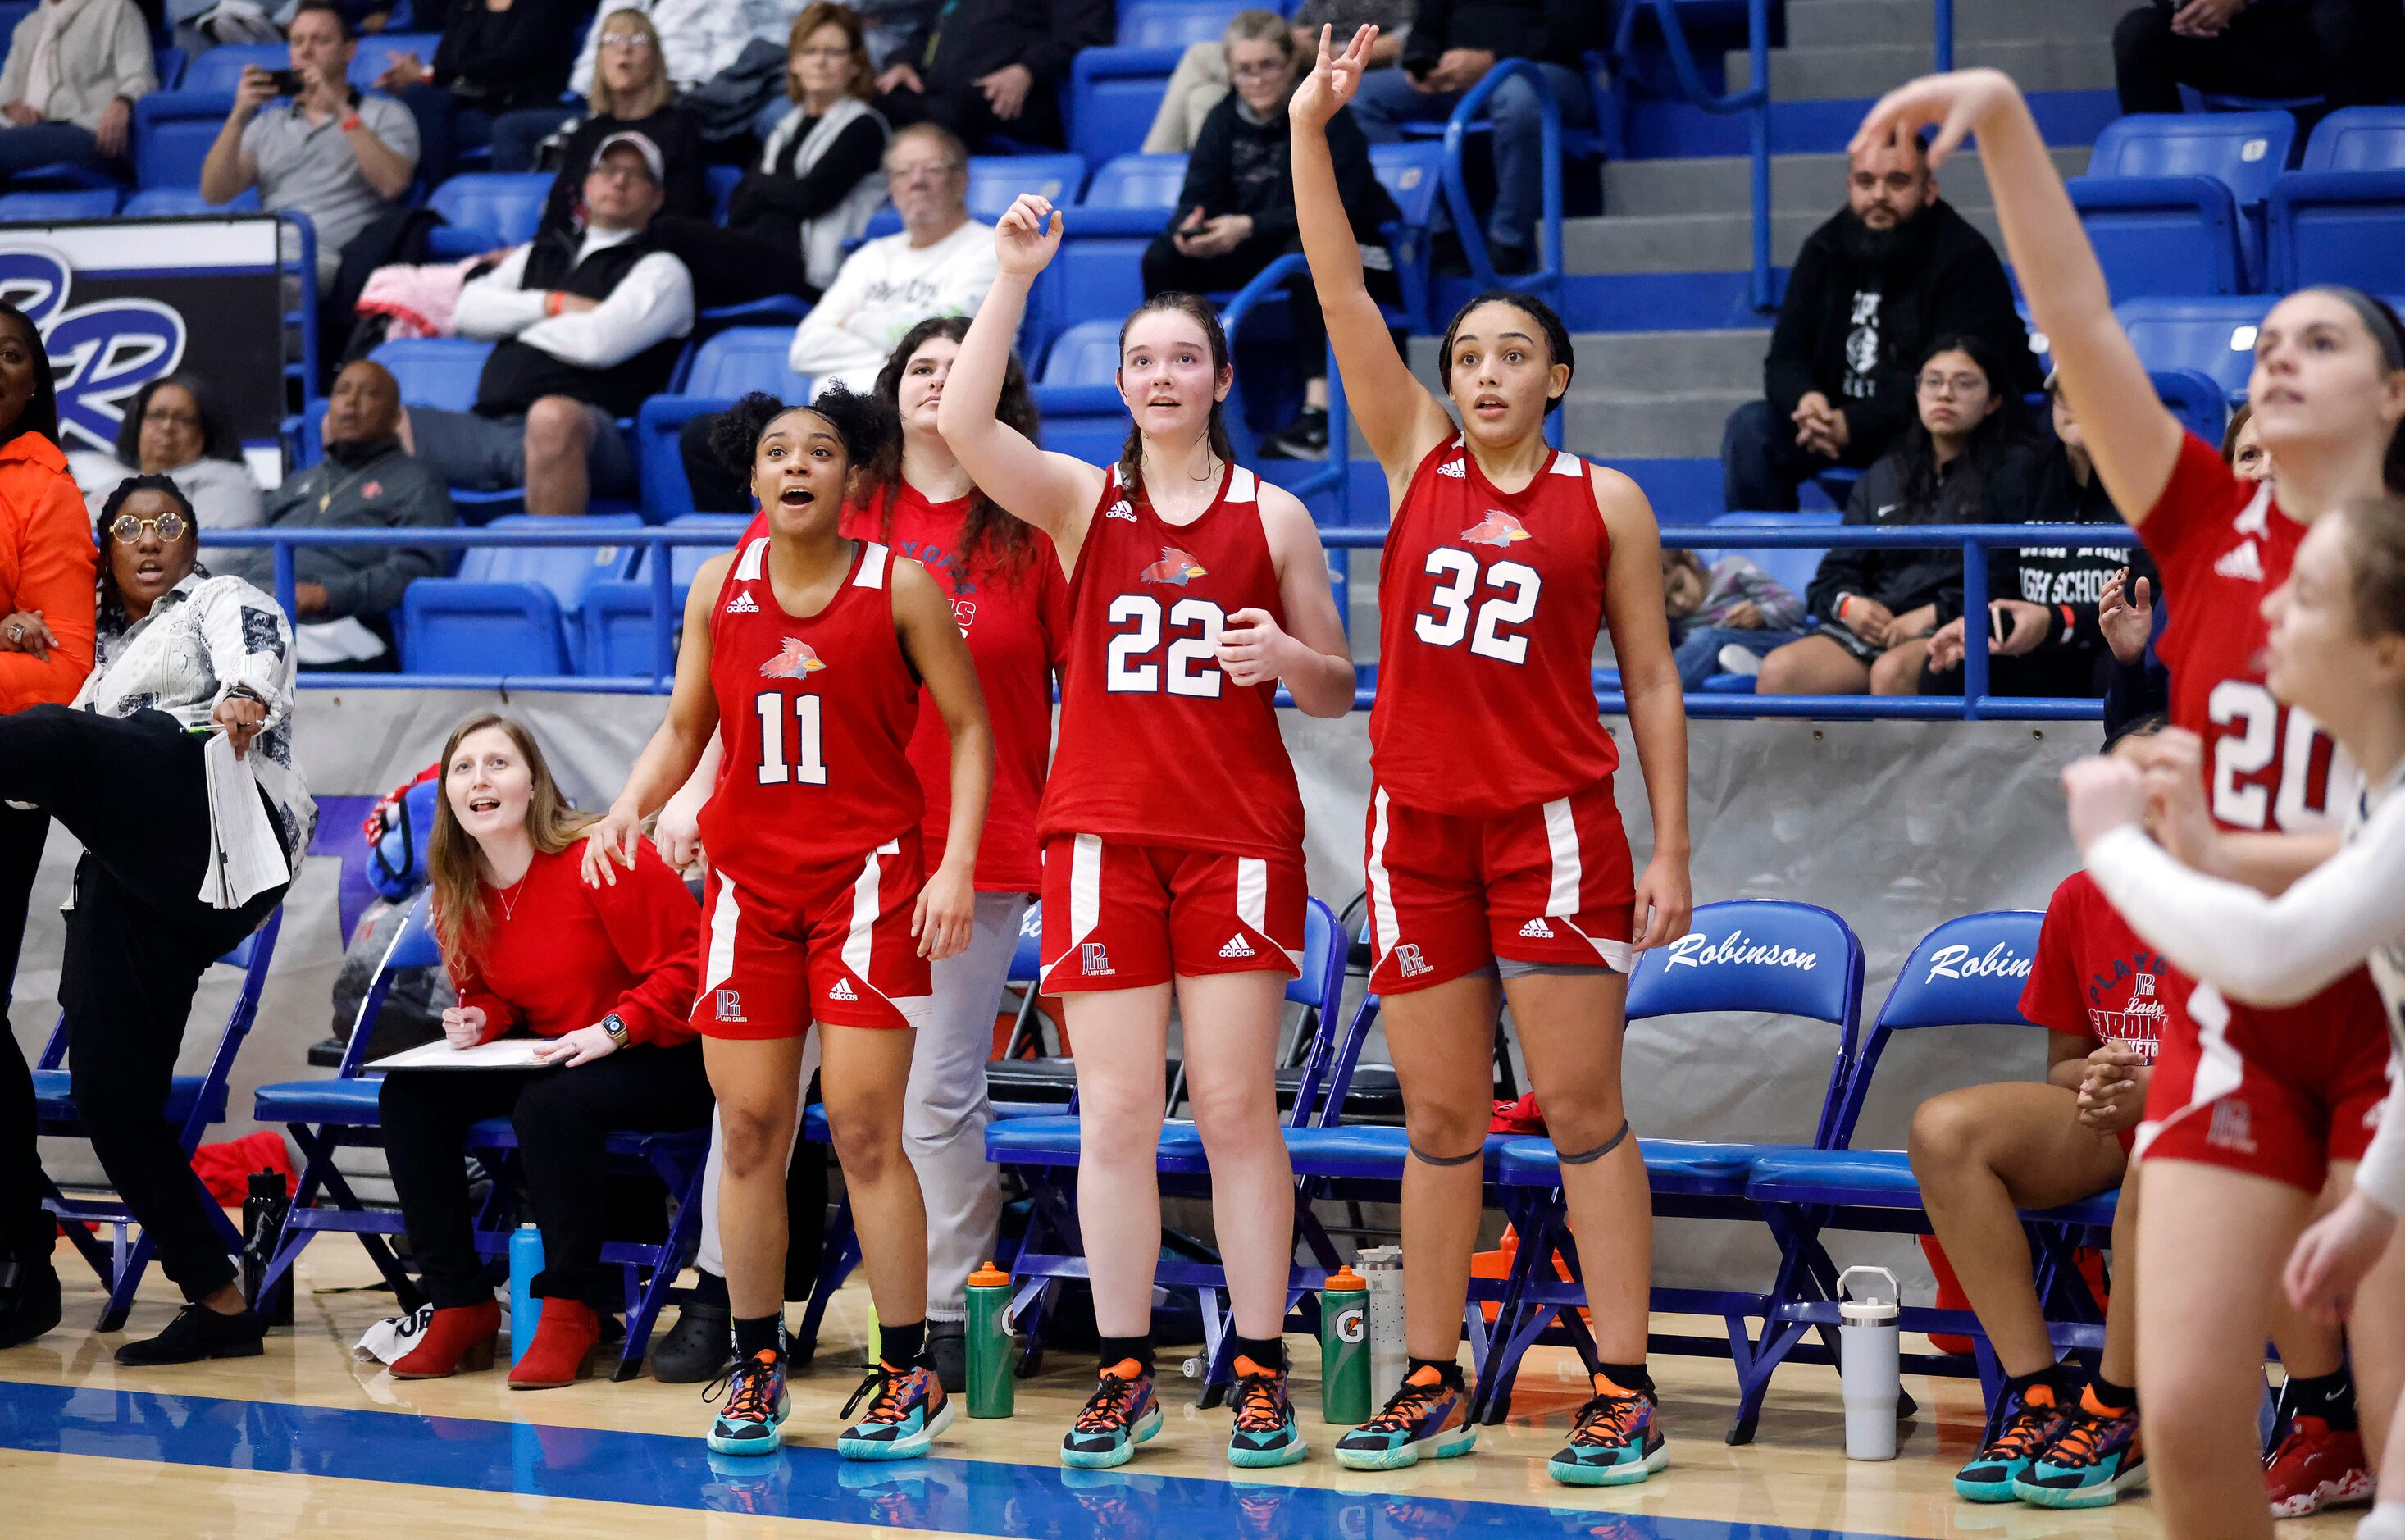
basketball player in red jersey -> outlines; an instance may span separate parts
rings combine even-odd
[[[1635,952],[1682,936],[1690,919],[1684,713],[1664,612],[1657,528],[1645,497],[1627,478],[1547,446],[1543,424],[1568,385],[1573,362],[1567,331],[1543,303],[1508,290],[1480,296],[1455,317],[1439,364],[1461,427],[1410,372],[1363,284],[1358,248],[1343,215],[1324,128],[1357,88],[1378,29],[1364,26],[1340,54],[1323,27],[1317,64],[1289,100],[1300,229],[1355,418],[1386,473],[1394,515],[1380,570],[1381,675],[1371,724],[1373,781],[1366,841],[1374,970],[1411,1137],[1402,1194],[1409,1372],[1386,1407],[1336,1447],[1348,1467],[1383,1470],[1469,1452],[1476,1438],[1456,1355],[1478,1216],[1498,981],[1561,1159],[1562,1182],[1582,1253],[1600,1366],[1567,1444],[1548,1463],[1554,1479],[1582,1487],[1638,1483],[1667,1462],[1646,1362],[1651,1222],[1649,1184],[1624,1117],[1619,1079],[1626,981]],[[1638,881],[1613,798],[1616,746],[1598,718],[1590,668],[1596,636],[1609,626],[1653,815],[1654,853]]]
[[[980,493],[936,431],[935,411],[969,319],[954,315],[925,319],[904,334],[878,377],[874,393],[902,429],[854,478],[842,532],[883,544],[921,565],[947,590],[977,669],[995,739],[995,781],[975,868],[976,921],[968,946],[932,967],[933,1001],[914,1044],[904,1126],[905,1144],[920,1180],[928,1216],[928,1349],[948,1392],[964,1387],[965,1279],[992,1254],[1003,1201],[998,1168],[985,1158],[985,1131],[992,1118],[986,1079],[995,1009],[1042,867],[1036,818],[1051,746],[1053,662],[1067,635],[1066,584],[1048,539]],[[654,1353],[654,1376],[697,1381],[714,1378],[727,1361],[723,1250],[712,1215],[706,1210],[696,1266],[703,1298],[688,1305],[675,1334]],[[949,739],[938,710],[924,699],[909,753],[927,799],[921,828],[931,863],[944,855],[951,807]],[[659,815],[654,834],[669,863],[684,869],[701,851],[697,818],[716,781],[720,751],[715,738],[700,767]],[[1039,417],[1020,369],[1012,363],[1000,399],[1001,418],[1033,436]],[[797,1095],[817,1067],[806,1055]],[[715,1146],[706,1193],[720,1180]],[[767,532],[763,515],[744,539]]]
[[[1928,159],[1933,167],[1975,132],[2012,261],[2106,487],[2159,563],[2173,618],[2158,647],[2172,674],[2172,720],[2196,738],[2167,733],[2162,763],[2191,755],[2213,820],[2243,837],[2216,841],[2221,874],[2275,892],[2336,850],[2335,827],[2358,778],[2309,715],[2276,702],[2266,685],[2264,599],[2285,579],[2309,521],[2405,478],[2405,338],[2388,307],[2352,290],[2314,287],[2279,301],[2259,324],[2249,392],[2258,438],[2276,464],[2276,483],[2245,483],[2158,403],[2143,364],[2113,317],[2104,278],[2021,94],[2002,73],[1976,70],[1920,79],[1889,94],[1866,118],[1854,148],[1940,124]],[[2285,1010],[2253,1009],[2195,986],[2165,1035],[2138,1139],[2146,1196],[2140,1221],[2139,1383],[2166,1533],[2183,1535],[2270,1535],[2256,1457],[2255,1410],[2283,1260],[2324,1186],[2352,1173],[2385,1088],[2386,1032],[2370,981],[2360,969],[2314,999]],[[2394,1249],[2366,1284],[2353,1331],[2366,1441],[2379,1448],[2405,1361],[2405,1262]],[[2324,832],[2319,840],[2248,839],[2244,834]]]
[[[1057,749],[1041,812],[1045,988],[1063,996],[1075,1048],[1082,1124],[1078,1204],[1102,1349],[1099,1385],[1062,1446],[1065,1464],[1116,1467],[1161,1427],[1148,1331],[1160,1222],[1156,1166],[1172,982],[1180,1011],[1190,1106],[1210,1165],[1214,1210],[1234,1316],[1235,1419],[1228,1457],[1237,1466],[1287,1465],[1306,1453],[1288,1399],[1282,1333],[1292,1250],[1292,1176],[1275,1106],[1273,1069],[1286,982],[1297,973],[1306,921],[1301,798],[1272,702],[1281,681],[1306,713],[1340,717],[1352,707],[1354,674],[1315,530],[1301,502],[1233,463],[1219,413],[1233,376],[1216,314],[1195,296],[1167,292],[1142,305],[1122,327],[1118,386],[1135,421],[1118,463],[1105,469],[1041,449],[994,413],[1028,289],[1059,247],[1062,217],[1040,195],[1020,196],[997,224],[998,278],[972,324],[937,411],[942,436],[980,487],[1050,539],[1068,577],[1071,614]]]
[[[928,961],[960,950],[974,918],[972,870],[992,773],[992,739],[976,674],[949,601],[922,567],[837,531],[851,470],[874,456],[891,427],[873,401],[836,389],[807,408],[746,396],[719,426],[717,444],[729,465],[747,464],[769,531],[696,573],[668,713],[586,847],[588,880],[615,881],[612,862],[631,867],[641,825],[687,778],[716,728],[723,731],[722,770],[701,829],[712,859],[695,1021],[719,1107],[724,1159],[720,1216],[738,1363],[708,1442],[723,1454],[774,1453],[787,1407],[781,1308],[786,1213],[782,1190],[805,1034],[822,1024],[823,1088],[881,1329],[881,1356],[852,1402],[869,1401],[867,1415],[837,1441],[845,1457],[893,1460],[924,1453],[953,1411],[923,1354],[927,1238],[920,1187],[900,1138],[915,1026],[930,991]],[[920,781],[908,756],[923,679],[950,733],[953,812],[945,863],[929,878],[921,862]]]

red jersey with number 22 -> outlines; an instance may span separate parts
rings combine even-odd
[[[2185,438],[2171,479],[2142,528],[2143,541],[2162,570],[2169,618],[2157,653],[2171,673],[2171,721],[2204,739],[2207,800],[2212,814],[2225,828],[2303,832],[2333,827],[2360,785],[2357,770],[2307,713],[2278,703],[2264,683],[2270,625],[2260,611],[2264,598],[2286,580],[2306,529],[2280,510],[2270,484],[2253,485],[2236,476],[2212,445],[2190,434]]]
[[[1380,571],[1381,648],[1378,685],[1370,726],[1376,782],[1398,804],[1447,815],[1483,817],[1560,798],[1610,778],[1617,765],[1617,748],[1599,720],[1591,672],[1611,551],[1585,460],[1562,451],[1521,491],[1508,494],[1491,485],[1457,435],[1423,459],[1392,521]]]
[[[924,805],[921,783],[907,753],[919,715],[919,685],[902,649],[891,598],[892,553],[879,543],[858,541],[850,573],[823,610],[808,618],[790,615],[778,600],[767,570],[770,539],[747,539],[727,573],[711,617],[711,679],[719,709],[723,755],[718,780],[701,816],[701,836],[714,867],[753,893],[774,897],[814,869],[852,860],[918,827]]]
[[[1298,784],[1276,722],[1273,683],[1240,687],[1221,671],[1215,649],[1228,615],[1257,607],[1286,625],[1278,578],[1259,511],[1259,482],[1253,472],[1230,464],[1213,504],[1188,524],[1160,520],[1146,498],[1123,493],[1113,465],[1069,579],[1071,619],[1063,663],[1059,740],[1041,812],[1043,836],[1099,835],[1117,842],[1285,858],[1300,855],[1303,823]]]

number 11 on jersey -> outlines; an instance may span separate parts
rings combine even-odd
[[[757,770],[758,784],[766,786],[795,783],[811,786],[828,784],[822,745],[822,699],[815,695],[789,695],[765,690],[755,697],[755,708],[760,719],[761,757]],[[789,703],[798,729],[798,742],[793,764],[786,762],[786,719]]]

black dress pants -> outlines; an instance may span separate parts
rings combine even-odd
[[[27,1260],[49,1256],[56,1236],[55,1223],[41,1208],[41,1183],[35,1134],[36,1113],[30,1067],[12,1033],[0,1033],[0,1261],[11,1255]],[[0,1020],[5,1020],[20,954],[34,884],[50,821],[45,812],[0,807]]]
[[[2321,95],[2331,108],[2389,101],[2405,89],[2405,14],[2393,0],[2292,0],[2251,5],[2237,13],[2219,35],[2208,38],[2179,36],[2170,28],[2174,7],[2167,0],[2126,12],[2116,27],[2113,40],[2119,105],[2123,113],[2177,113],[2184,109],[2177,89],[2183,83],[2210,93],[2271,98]]]
[[[490,1296],[490,1286],[474,1245],[471,1197],[463,1158],[465,1133],[476,1121],[505,1116],[513,1120],[532,1215],[543,1238],[545,1267],[531,1285],[536,1297],[578,1299],[606,1312],[624,1307],[623,1274],[598,1260],[612,1208],[603,1142],[612,1131],[672,1132],[707,1125],[713,1104],[697,1040],[670,1047],[634,1046],[584,1065],[521,1071],[430,1069],[387,1073],[380,1095],[383,1140],[413,1252],[437,1308],[471,1307]]]

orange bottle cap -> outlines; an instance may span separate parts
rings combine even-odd
[[[1347,1265],[1340,1266],[1337,1272],[1329,1277],[1324,1287],[1332,1291],[1362,1291],[1366,1289],[1366,1281]]]
[[[1006,1287],[1010,1281],[1009,1276],[999,1269],[992,1261],[988,1261],[973,1272],[966,1280],[967,1286],[984,1288]]]

